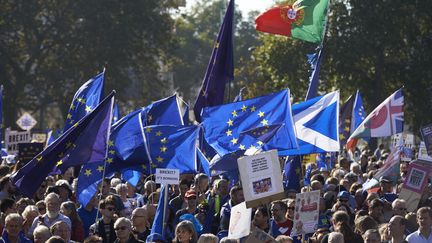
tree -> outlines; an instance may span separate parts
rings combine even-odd
[[[39,1],[1,1],[0,26],[0,79],[5,88],[5,126],[13,125],[19,109],[32,110],[42,109],[50,104],[57,104],[61,109],[64,117],[69,107],[73,94],[83,82],[106,67],[106,90],[116,89],[121,102],[130,106],[143,106],[147,102],[161,97],[167,85],[159,81],[158,71],[166,61],[166,54],[172,41],[172,31],[173,23],[169,10],[178,6],[172,1],[139,0],[125,1]]]

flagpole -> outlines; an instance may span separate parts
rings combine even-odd
[[[108,131],[107,135],[106,144],[105,158],[108,158],[108,153],[109,147],[108,143],[110,138],[111,132],[112,119],[114,102],[114,95],[111,100],[111,110],[109,119],[108,124]],[[102,181],[101,179],[102,184],[101,185],[103,186],[105,176],[107,160],[105,159],[104,162],[103,170],[102,175]],[[98,203],[98,206],[95,221],[96,223],[99,216],[100,207],[100,203]],[[99,193],[98,200],[98,202],[100,202],[102,197],[102,193]],[[104,71],[105,73],[105,69],[104,67]],[[98,186],[97,189],[99,190]]]
[[[163,217],[162,232],[165,232],[166,224],[166,212],[168,200],[167,201],[168,197],[168,188],[169,184],[164,184],[164,202],[163,213]]]

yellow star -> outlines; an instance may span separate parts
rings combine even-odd
[[[203,90],[201,95],[204,97],[208,96],[207,95],[207,92],[204,90]]]
[[[245,150],[246,149],[244,145],[240,144],[239,149],[241,150]]]
[[[349,132],[350,130],[350,126],[349,128],[348,126],[344,128],[344,132],[345,131]]]
[[[217,42],[215,42],[214,48],[219,48],[219,43]]]
[[[229,127],[230,126],[233,126],[233,122],[230,118],[227,123]]]
[[[232,130],[229,130],[229,128],[226,132],[227,137],[228,136],[232,136]]]
[[[163,146],[160,148],[160,152],[164,152],[162,153],[166,152],[167,148],[168,147]]]
[[[342,138],[342,140],[346,138],[344,135],[345,134],[340,134],[339,136],[341,140]]]
[[[236,111],[234,110],[232,113],[233,117],[237,117],[238,116]]]
[[[259,141],[256,143],[260,146],[262,146],[264,143],[261,141]]]
[[[77,127],[79,124],[79,122],[75,122],[77,123],[73,124],[73,127]]]
[[[254,112],[256,109],[255,105],[254,107],[253,105],[250,109],[251,112]]]
[[[44,158],[41,156],[37,158],[38,163],[39,162]]]
[[[164,159],[161,157],[159,156],[156,158],[157,162],[162,163]]]
[[[71,104],[70,109],[71,110],[75,109],[75,105],[73,104]]]
[[[268,125],[268,120],[264,119],[261,121],[261,124],[265,125],[263,126]]]
[[[63,164],[63,161],[61,160],[59,160],[56,165],[57,167]]]
[[[72,116],[69,112],[67,115],[67,119],[71,119],[72,117]]]
[[[156,168],[158,166],[155,164],[151,164],[152,169],[153,168]]]
[[[108,163],[113,163],[113,158],[107,158],[106,161]]]
[[[88,178],[92,173],[91,174],[91,169],[86,169],[85,174]]]
[[[110,147],[115,145],[114,144],[113,140],[109,140],[108,143],[109,148]]]
[[[115,154],[115,150],[109,150],[109,154],[115,155],[113,154]]]
[[[231,141],[233,145],[237,144],[238,139],[234,138],[231,140]]]
[[[90,106],[86,106],[85,111],[88,113],[92,111],[91,107]]]
[[[263,117],[265,115],[264,112],[260,111],[259,111],[258,115],[259,117]]]
[[[145,170],[147,169],[147,166],[145,165],[140,166]]]
[[[70,120],[69,123],[70,124],[74,124],[74,120]]]
[[[85,104],[86,100],[87,99],[82,98],[81,99],[80,103]]]
[[[250,149],[255,149],[256,147],[254,145],[250,145]]]
[[[77,98],[77,102],[80,103],[82,103],[82,98]]]
[[[167,142],[167,138],[165,137],[159,141],[162,143],[166,143]]]
[[[98,166],[97,170],[101,173],[103,172],[104,168],[104,166]]]
[[[247,106],[243,105],[241,108],[242,112],[245,112],[247,110]]]
[[[153,130],[152,129],[151,127],[146,127],[146,132],[149,133]]]
[[[159,130],[157,133],[156,131],[156,136],[161,136],[162,134],[161,130],[160,132]]]
[[[152,119],[152,115],[149,114],[148,117],[148,121],[151,122],[153,118]]]
[[[66,143],[66,148],[68,148],[72,146],[72,141],[71,143],[70,141]]]

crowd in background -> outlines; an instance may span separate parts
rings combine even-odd
[[[247,238],[239,239],[227,239],[232,207],[245,201],[240,183],[223,176],[208,177],[206,174],[182,175],[178,185],[172,185],[167,188],[169,197],[163,234],[151,232],[161,192],[160,186],[154,182],[152,176],[143,176],[136,186],[121,180],[119,176],[104,179],[101,183],[99,189],[87,205],[80,205],[76,199],[76,180],[72,168],[60,175],[47,177],[32,198],[23,197],[9,179],[15,168],[3,162],[0,168],[0,230],[2,234],[0,242],[179,242],[247,242]],[[379,178],[379,187],[374,190],[363,190],[363,184],[370,180],[379,168],[384,164],[388,151],[381,146],[375,152],[366,148],[362,151],[357,162],[340,155],[333,169],[318,168],[314,166],[310,174],[310,185],[302,187],[300,191],[289,189],[285,190],[286,198],[253,209],[251,224],[252,230],[262,230],[280,242],[310,242],[314,243],[327,242],[411,242],[432,242],[432,187],[429,183],[415,211],[407,212],[407,202],[399,197],[402,182],[406,176],[408,162],[400,162],[400,177],[397,181],[385,176]],[[315,233],[298,236],[292,235],[296,193],[320,190],[319,219]]]

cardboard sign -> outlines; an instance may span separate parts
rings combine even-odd
[[[428,177],[430,171],[428,167],[413,163],[408,166],[408,173],[399,195],[399,198],[406,200],[407,204],[407,210],[410,212],[415,212],[420,201],[422,194],[424,190],[427,185],[427,181]]]
[[[272,201],[284,198],[285,194],[283,189],[282,180],[282,175],[280,165],[278,158],[277,149],[249,156],[239,158],[237,161],[247,208],[254,207],[268,203]]]
[[[292,231],[292,235],[298,235],[311,233],[315,232],[318,226],[319,213],[320,195],[320,190],[314,191],[296,194],[295,205],[294,222]],[[302,225],[302,231],[297,233],[297,227],[298,223]]]
[[[164,185],[171,184],[179,184],[179,181],[180,173],[178,169],[168,169],[156,168],[155,178],[156,178],[155,182],[159,184],[166,184]]]
[[[261,230],[258,228],[254,228],[253,230],[245,242],[250,243],[274,243],[276,242],[274,238],[265,232]]]
[[[418,155],[418,159],[420,160],[427,161],[431,161],[432,163],[432,156],[429,156],[427,150],[426,146],[424,142],[421,142],[419,148]]]
[[[41,152],[43,151],[44,145],[43,143],[22,143],[18,144],[18,159],[21,161],[26,164],[27,163]]]
[[[42,133],[33,133],[32,136],[32,141],[35,142],[42,143],[46,143],[47,135],[48,134]]]
[[[18,144],[21,143],[30,143],[32,138],[31,137],[30,131],[24,131],[20,132],[18,131],[12,130],[8,127],[5,132],[5,144],[8,154],[12,155],[13,154],[17,154],[18,152]]]
[[[246,204],[247,203],[243,202],[231,208],[231,213],[229,225],[228,238],[231,239],[239,239],[243,237],[248,236],[250,233],[252,210],[251,208],[246,208]]]
[[[430,156],[432,156],[432,123],[421,128],[420,131],[425,145],[426,151],[427,149],[427,154]]]

